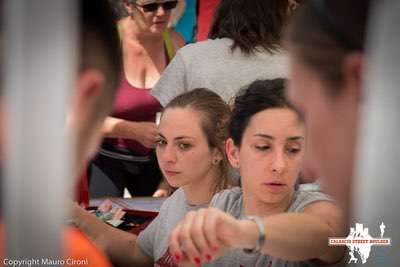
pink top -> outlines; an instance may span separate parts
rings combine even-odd
[[[161,111],[161,105],[150,93],[151,88],[138,88],[131,85],[124,76],[119,87],[114,104],[114,110],[112,116],[118,118],[130,121],[141,122],[155,122],[156,113]],[[133,152],[134,155],[148,155],[152,149],[146,148],[136,141],[131,139],[115,138],[108,138],[104,141],[110,143],[119,147],[126,148]]]

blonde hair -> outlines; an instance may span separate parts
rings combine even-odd
[[[176,8],[171,11],[171,15],[168,24],[168,28],[173,28],[182,16],[185,10],[186,6],[186,0],[178,0],[178,3]],[[124,2],[124,0],[109,0],[113,8],[118,20],[122,19],[128,16],[129,16],[129,14],[126,9]],[[136,4],[134,3],[138,1],[136,0],[128,0],[126,1],[130,4]]]

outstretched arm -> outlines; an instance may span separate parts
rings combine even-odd
[[[72,219],[75,225],[87,235],[98,247],[104,251],[113,263],[119,266],[153,266],[153,259],[145,254],[136,243],[137,236],[112,227],[99,220],[93,215],[89,213],[85,210],[74,204],[72,208]]]
[[[107,117],[104,122],[103,127],[103,134],[105,137],[118,138],[122,138],[136,140],[144,146],[150,148],[154,148],[158,139],[158,133],[157,128],[155,122],[139,122],[129,121],[113,117]]]
[[[299,261],[315,259],[325,263],[333,263],[338,261],[342,258],[344,251],[341,247],[328,247],[328,238],[334,236],[343,236],[344,232],[342,220],[340,213],[336,206],[328,202],[318,202],[308,206],[303,213],[284,213],[267,217],[263,221],[266,237],[266,241],[262,249],[263,253],[291,261]],[[170,250],[177,260],[197,263],[199,258],[202,262],[208,261],[223,253],[224,248],[255,248],[259,234],[259,230],[255,222],[248,220],[238,220],[227,214],[215,208],[210,208],[189,213],[173,232],[170,241]]]

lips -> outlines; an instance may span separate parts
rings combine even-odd
[[[171,177],[172,176],[178,175],[180,172],[168,170],[166,170],[164,171],[166,175]]]
[[[269,182],[263,183],[263,184],[269,192],[274,193],[280,193],[286,186],[287,185],[281,182],[275,181],[273,182]]]
[[[287,185],[281,182],[267,182],[269,183],[264,183],[265,185],[278,186],[283,186]]]

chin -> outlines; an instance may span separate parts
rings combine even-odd
[[[162,34],[165,30],[167,28],[166,25],[154,25],[150,28],[150,32],[154,34]]]
[[[272,204],[281,202],[283,198],[282,196],[276,195],[272,195],[270,196],[262,196],[261,201],[264,203]]]
[[[178,177],[174,176],[176,177],[169,177],[165,175],[164,176],[170,186],[177,188],[178,188],[184,185],[184,181]]]
[[[257,194],[259,199],[264,203],[272,204],[277,203],[279,203],[283,201],[286,195],[286,193],[282,193],[284,192],[277,194],[275,192],[275,194],[268,192],[260,192]]]

